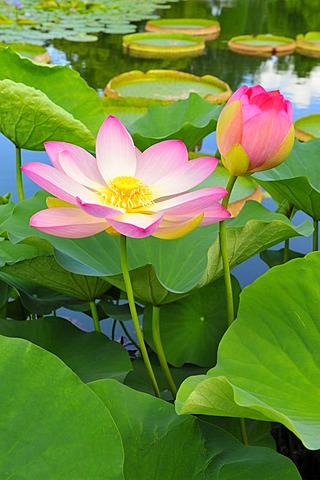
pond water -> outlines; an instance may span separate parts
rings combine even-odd
[[[171,69],[180,70],[201,76],[207,74],[216,76],[229,84],[233,91],[242,84],[250,85],[259,83],[266,89],[279,89],[293,104],[294,119],[312,113],[320,112],[320,60],[295,53],[279,57],[273,56],[269,58],[237,54],[228,49],[227,42],[230,38],[237,35],[267,33],[295,38],[297,34],[319,29],[318,21],[318,0],[304,0],[303,9],[301,0],[181,0],[174,3],[168,3],[168,8],[154,12],[162,18],[193,18],[213,18],[219,21],[221,26],[221,34],[216,40],[208,42],[203,56],[188,58],[156,60],[130,57],[122,51],[122,34],[100,34],[96,42],[78,43],[60,39],[51,41],[47,46],[54,64],[68,64],[80,73],[85,80],[103,96],[103,90],[110,79],[119,74],[130,70]],[[1,136],[0,143],[2,172],[0,179],[0,195],[12,190],[12,199],[16,201],[14,148],[8,140]],[[234,269],[243,286],[250,282],[267,269],[262,262],[255,258]],[[46,156],[43,152],[31,152],[23,151],[22,159],[23,163],[30,161],[47,161]],[[293,239],[290,244],[292,248],[301,251],[308,251],[311,246],[311,239]],[[205,139],[202,146],[202,152],[214,153],[216,149],[214,133]],[[26,196],[31,196],[38,188],[30,181],[24,178]],[[145,22],[139,22],[136,31],[144,31]],[[300,223],[302,216],[298,215],[294,221]]]

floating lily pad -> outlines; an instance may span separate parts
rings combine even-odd
[[[14,51],[20,55],[20,56],[30,58],[30,59],[39,63],[50,63],[51,59],[47,49],[41,46],[25,43],[8,43],[0,42],[0,48],[4,48],[9,47]]]
[[[107,33],[126,34],[136,30],[136,26],[131,22],[137,22],[157,18],[154,13],[158,8],[168,8],[169,4],[175,0],[141,0],[137,2],[125,0],[110,0],[106,2],[101,0],[89,1],[43,1],[23,0],[23,9],[18,11],[12,2],[7,2],[5,6],[6,13],[0,13],[0,37],[2,41],[11,42],[26,42],[42,44],[55,38],[66,38],[72,36],[72,41],[80,32],[86,34],[103,32]]]
[[[206,75],[201,77],[191,74],[179,71],[171,70],[150,70],[145,73],[141,71],[133,70],[135,71],[126,72],[111,79],[105,88],[104,93],[108,96],[114,98],[121,98],[126,97],[133,100],[139,98],[143,102],[146,98],[151,100],[150,103],[167,101],[169,103],[181,99],[188,98],[191,92],[195,92],[206,100],[219,104],[228,100],[232,93],[229,85],[216,77],[210,75]]]
[[[202,36],[206,40],[212,40],[218,36],[220,32],[220,25],[218,21],[204,19],[194,18],[171,18],[169,19],[149,20],[145,27],[147,32],[161,32],[182,33],[189,34],[195,36]]]
[[[79,34],[65,35],[64,38],[65,40],[77,42],[94,42],[98,40],[98,37],[94,35],[85,34],[81,33],[77,33]]]
[[[123,42],[122,44],[125,52],[133,56],[152,58],[176,58],[188,56],[197,56],[203,53],[205,48],[205,44],[202,38],[198,38],[191,35],[180,33],[136,33],[123,36]]]
[[[231,38],[228,43],[229,48],[233,51],[244,54],[268,56],[275,55],[283,55],[291,53],[295,50],[296,44],[294,40],[290,38],[268,34],[264,35],[244,35]]]
[[[299,53],[317,58],[320,58],[320,32],[309,32],[304,35],[302,34],[297,35],[296,39],[297,51]]]
[[[298,140],[302,141],[306,141],[310,140],[314,138],[320,138],[320,113],[316,113],[299,118],[294,124],[295,128],[295,135]]]

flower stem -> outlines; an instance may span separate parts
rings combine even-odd
[[[314,220],[314,224],[313,241],[313,251],[318,251],[319,249],[319,222],[318,220]]]
[[[153,306],[152,317],[152,332],[154,344],[161,368],[164,374],[173,397],[175,400],[177,393],[177,388],[168,365],[163,347],[162,345],[160,331],[160,307],[156,306]]]
[[[149,376],[156,396],[160,398],[160,390],[157,383],[148,354],[141,329],[139,322],[138,316],[135,305],[133,292],[128,266],[127,251],[126,240],[126,236],[120,234],[120,252],[122,271],[127,295],[132,319],[141,353],[147,372]]]
[[[227,312],[228,326],[231,325],[235,318],[232,285],[231,280],[229,260],[228,255],[227,240],[227,236],[226,221],[224,220],[219,223],[219,230],[220,248],[223,264],[225,286],[226,292],[227,308]],[[238,177],[231,175],[228,182],[226,188],[228,192],[227,196],[223,198],[222,205],[227,208],[232,190]],[[248,438],[246,429],[245,418],[239,418],[242,441],[244,445],[248,446]]]
[[[283,263],[284,263],[288,262],[289,258],[289,239],[286,239],[284,242],[284,248],[283,259]]]
[[[248,446],[249,444],[247,432],[246,428],[245,419],[243,418],[239,418],[241,434],[242,442],[245,446]]]
[[[115,332],[117,324],[117,320],[114,319],[112,325],[111,336],[111,340],[113,340],[114,342],[115,338]]]
[[[21,166],[21,150],[19,147],[15,146],[16,160],[16,182],[18,195],[19,201],[23,201],[25,197],[24,198],[24,193],[22,177]]]
[[[139,346],[134,339],[126,327],[123,321],[119,321],[120,324],[125,334],[130,341],[140,353],[141,355],[141,352]]]
[[[90,301],[90,308],[94,325],[94,327],[95,331],[100,332],[101,332],[101,330],[99,318],[97,308],[95,301]]]
[[[227,245],[227,241],[226,220],[224,220],[219,223],[219,233],[220,249],[222,258],[224,274],[225,287],[226,291],[227,307],[227,312],[228,326],[230,326],[234,319],[234,308],[232,287],[228,254]],[[222,205],[227,208],[232,189],[237,179],[237,176],[230,176],[228,183],[226,188],[228,192],[227,196],[223,198]]]

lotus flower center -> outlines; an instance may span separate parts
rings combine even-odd
[[[102,188],[98,193],[103,199],[106,204],[112,206],[129,210],[147,206],[153,203],[153,195],[150,188],[139,179],[129,176],[118,176],[109,182],[107,186]]]

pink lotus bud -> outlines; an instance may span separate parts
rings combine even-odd
[[[286,100],[278,91],[267,92],[259,85],[248,87],[244,85],[233,94],[220,114],[217,126],[217,143],[224,165],[233,176],[247,175],[255,172],[273,168],[285,160],[293,147],[294,139],[294,129],[292,121],[292,109],[290,101]]]

